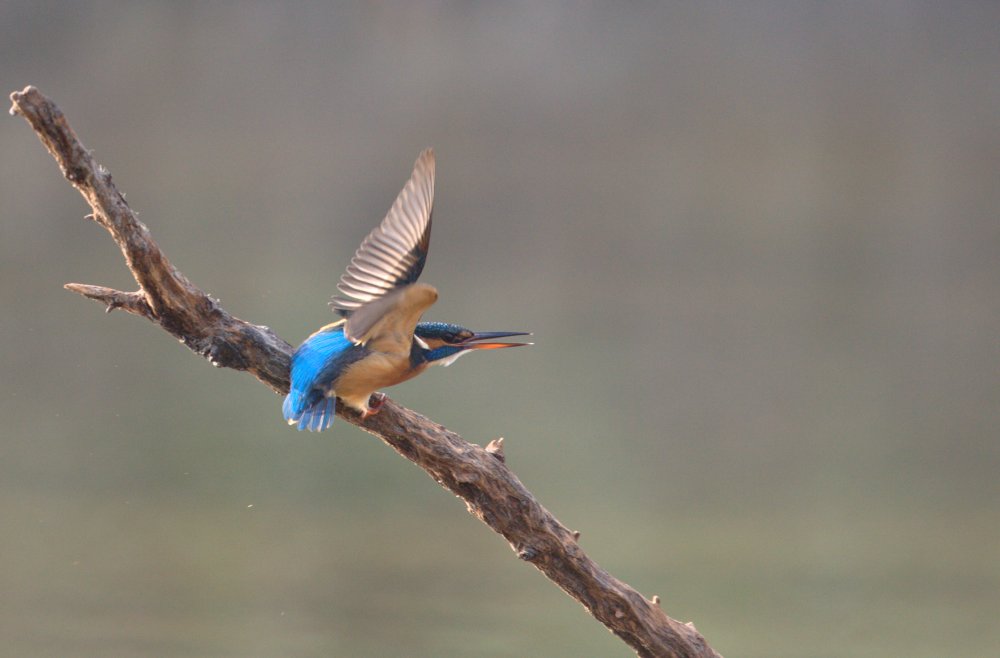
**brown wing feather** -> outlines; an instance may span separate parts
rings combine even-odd
[[[416,282],[424,266],[429,246],[432,218],[435,170],[434,150],[427,149],[417,158],[411,176],[383,221],[364,239],[338,284],[339,293],[333,297],[330,304],[336,312],[345,317],[351,316],[363,306],[385,297],[395,290]]]

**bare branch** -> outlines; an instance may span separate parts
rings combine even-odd
[[[90,152],[83,146],[57,106],[31,86],[10,95],[13,105],[11,112],[24,116],[56,161],[67,179],[84,197],[93,210],[92,219],[109,231],[120,248],[140,290],[136,293],[124,293],[101,287],[71,284],[67,288],[84,295],[148,318],[179,339],[191,349],[210,360],[214,365],[248,371],[276,392],[287,392],[291,346],[266,327],[252,325],[232,316],[175,269],[153,240],[146,226],[139,221],[113,182],[110,172],[96,162]]]
[[[422,468],[436,481],[465,500],[469,512],[507,539],[518,558],[529,562],[580,603],[604,625],[644,657],[719,657],[692,625],[673,620],[660,610],[658,595],[649,600],[599,567],[578,545],[579,532],[568,530],[536,500],[505,463],[503,439],[496,439],[485,448],[464,441],[460,436],[412,411],[387,401],[381,412],[362,422],[355,411],[337,411],[344,419],[383,440],[402,455]],[[128,293],[104,287],[71,283],[66,288],[107,305],[108,312],[117,307],[155,322],[215,365],[247,371],[281,395],[288,391],[291,346],[268,329],[233,317],[173,267],[117,190],[110,173],[97,163],[80,142],[59,109],[33,86],[11,94],[12,112],[25,117],[67,177],[93,209],[93,219],[109,231],[120,248],[140,290]]]

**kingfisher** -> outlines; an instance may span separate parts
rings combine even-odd
[[[439,298],[436,288],[417,281],[426,261],[431,231],[436,158],[431,148],[420,153],[410,177],[383,221],[364,239],[339,282],[330,305],[340,319],[317,330],[299,346],[292,357],[289,392],[283,403],[284,420],[301,430],[322,431],[333,425],[338,398],[345,406],[357,410],[363,419],[380,412],[387,396],[377,390],[414,378],[432,365],[449,365],[469,351],[525,346],[531,343],[494,342],[501,338],[531,335],[527,332],[476,332],[455,324],[436,322],[420,322],[422,314]]]

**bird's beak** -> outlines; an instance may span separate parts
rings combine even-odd
[[[516,336],[530,336],[531,332],[477,332],[467,340],[463,342],[462,347],[466,349],[495,349],[522,346],[531,345],[532,343],[485,342],[480,342]]]

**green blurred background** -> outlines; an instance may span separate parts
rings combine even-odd
[[[0,86],[6,94],[33,83],[56,100],[177,266],[237,316],[271,327],[293,344],[332,318],[325,302],[358,243],[386,212],[424,146],[438,150],[436,228],[424,278],[442,293],[427,319],[456,321],[478,329],[533,330],[535,348],[475,356],[389,391],[397,399],[479,443],[505,435],[510,466],[603,566],[700,630],[729,656],[1000,656],[1000,179],[1000,4],[898,1],[875,3],[373,3],[353,4],[0,2]],[[0,592],[0,654],[16,656],[626,656],[632,653],[419,470],[347,423],[321,435],[298,434],[283,425],[279,398],[247,375],[212,368],[151,324],[64,292],[69,281],[135,288],[116,248],[20,117],[0,120]]]

